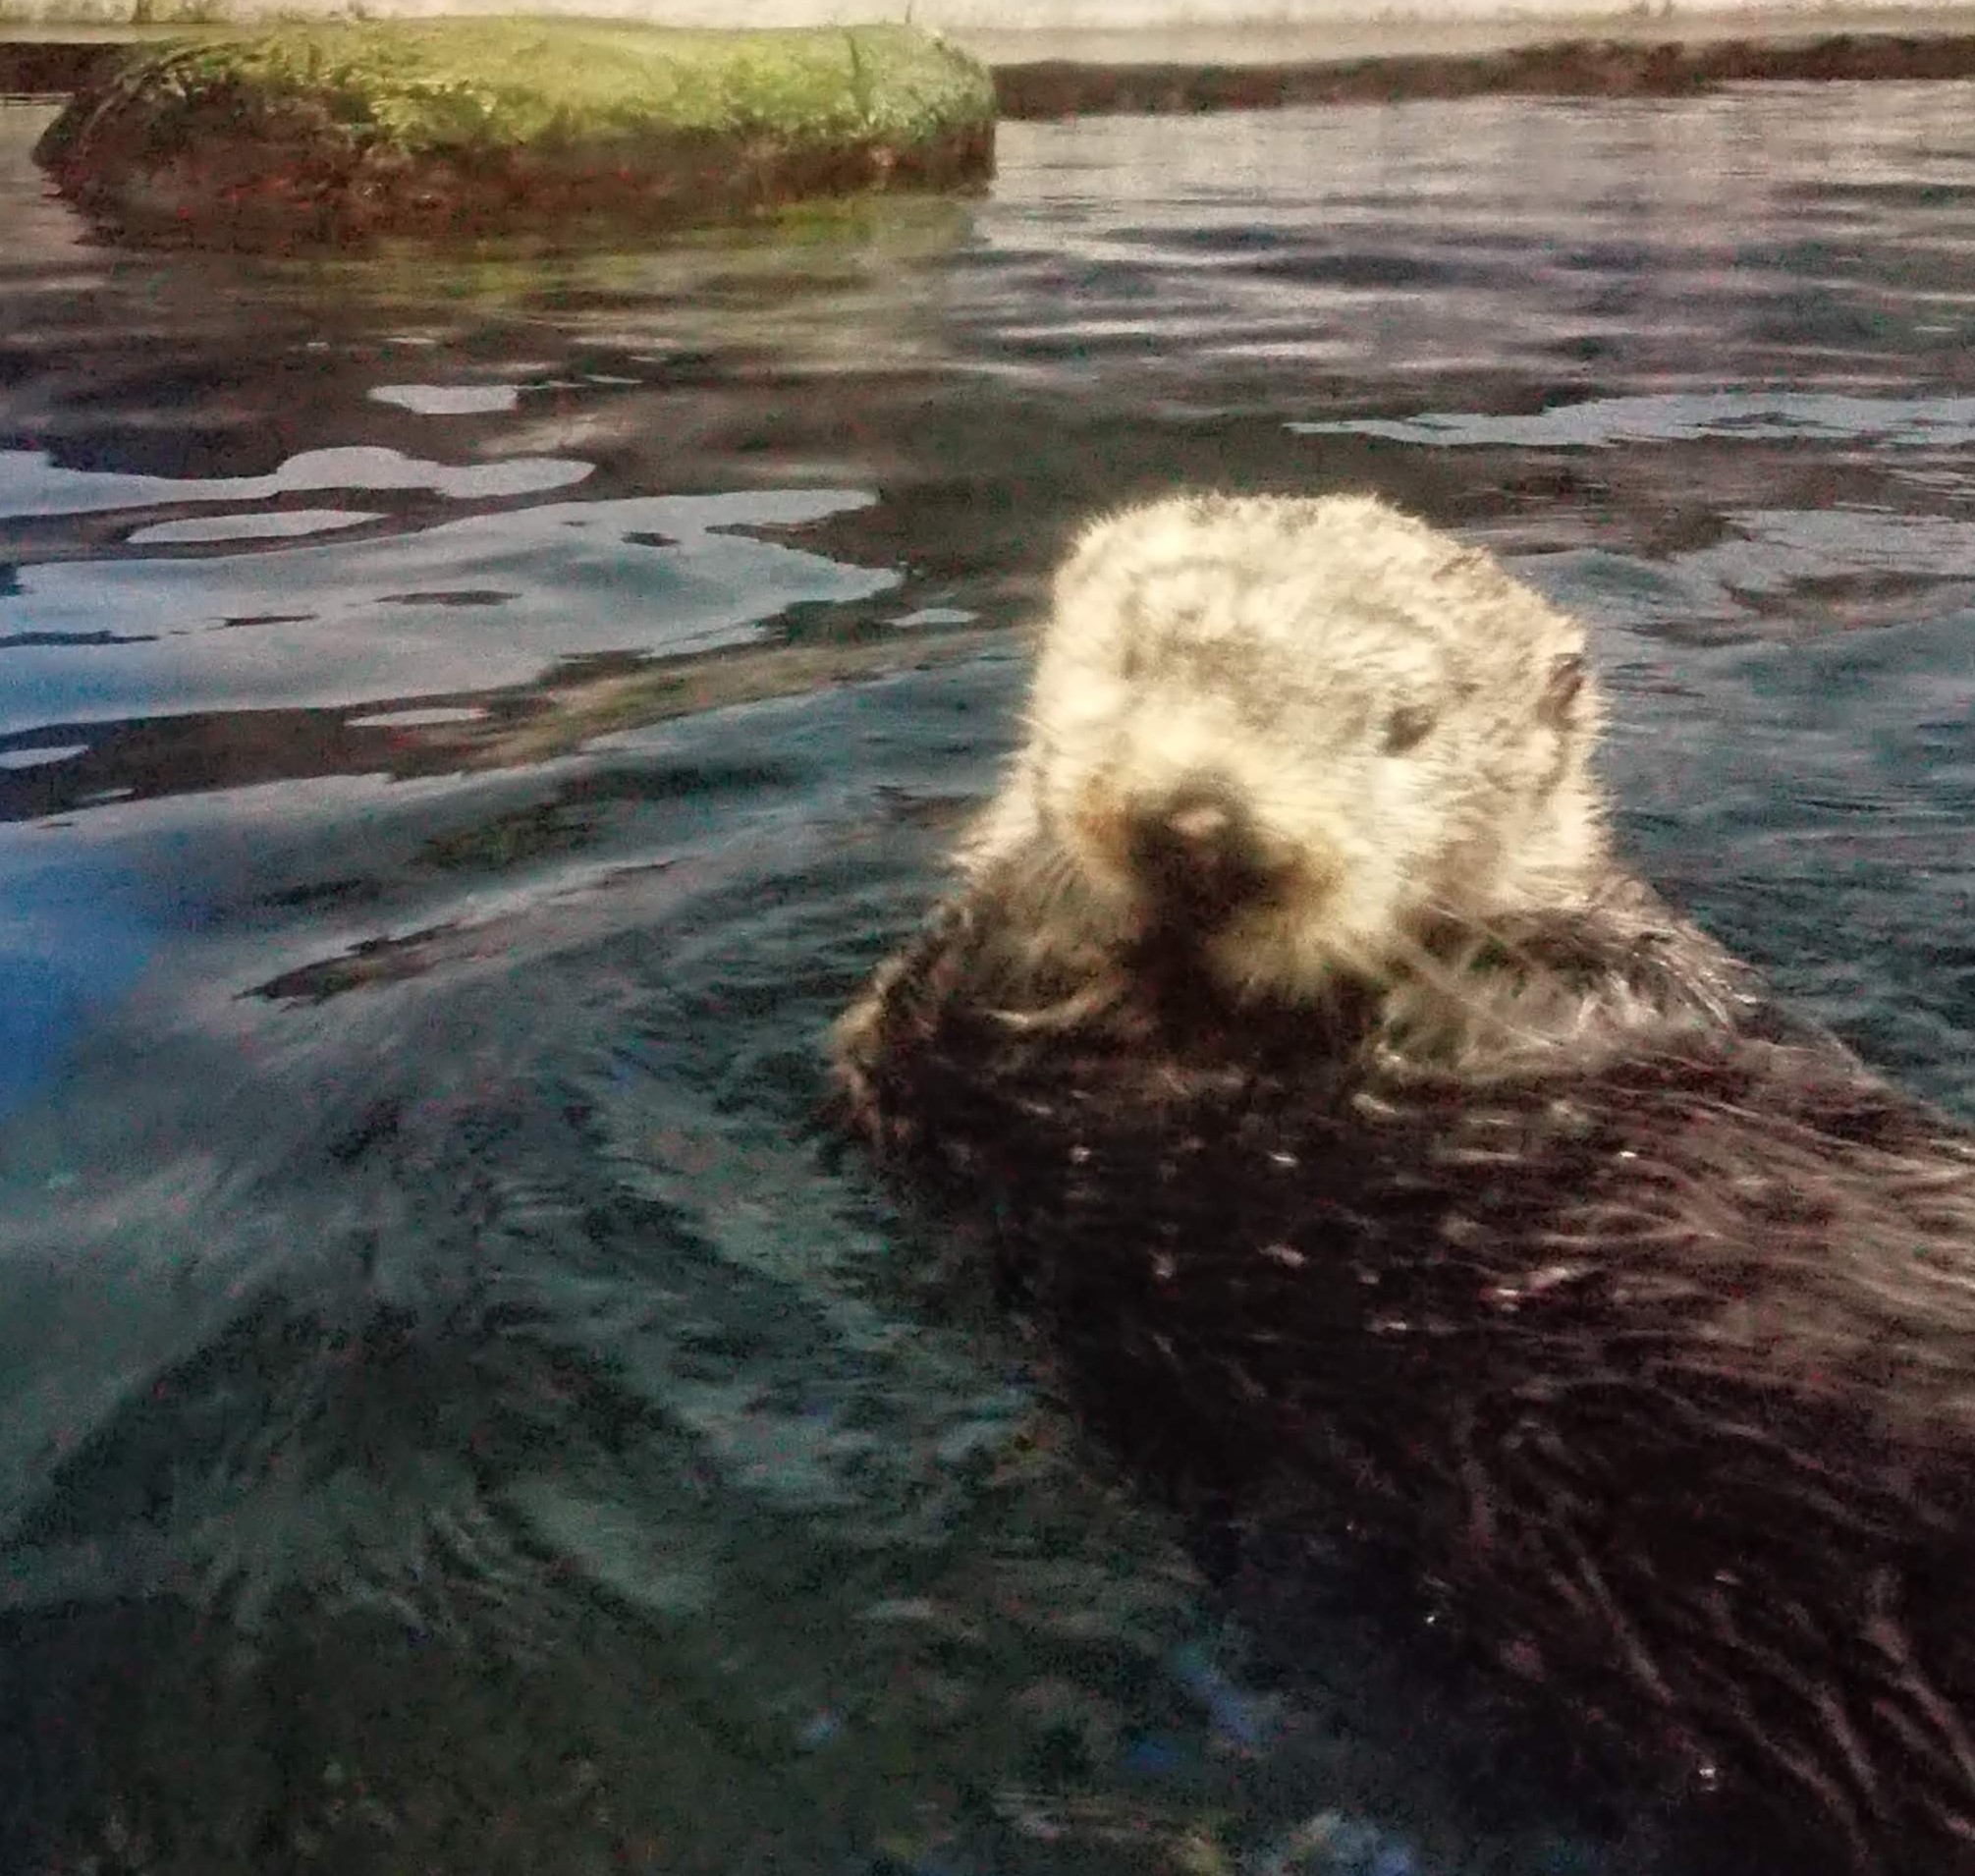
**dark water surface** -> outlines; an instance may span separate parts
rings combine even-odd
[[[45,111],[0,106],[0,1872],[1555,1872],[1630,1867],[1452,1779],[1431,1713],[1400,1712],[1348,1639],[1287,1688],[1198,1580],[1171,1527],[1115,1483],[1032,1385],[1017,1339],[808,1129],[820,1025],[936,890],[938,852],[1013,736],[1024,618],[1067,532],[1093,506],[1183,481],[1288,489],[1374,486],[1495,546],[1591,619],[1618,704],[1609,770],[1647,868],[1883,1063],[1975,1112],[1975,86],[1762,87],[1680,103],[1481,101],[1007,129],[991,198],[875,203],[598,257],[387,255],[302,266],[94,248],[27,161]]]

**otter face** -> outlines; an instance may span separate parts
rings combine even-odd
[[[1582,895],[1604,859],[1602,816],[1586,763],[1597,727],[1597,698],[1582,669],[1582,631],[1486,558],[1373,501],[1204,498],[1166,500],[1099,523],[1060,572],[1031,697],[1028,745],[975,842],[976,865],[1016,841],[1039,841],[1067,861],[1120,943],[1180,942],[1234,994],[1296,996],[1338,969],[1388,971],[1437,928]]]

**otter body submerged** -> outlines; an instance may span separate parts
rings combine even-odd
[[[1936,1876],[1975,1868],[1975,1137],[1878,1080],[1833,1038],[1779,1012],[1756,975],[1672,913],[1610,859],[1587,761],[1598,713],[1577,629],[1485,559],[1367,501],[1247,502],[1170,501],[1099,525],[1060,578],[1024,750],[962,856],[962,888],[838,1026],[844,1113],[886,1164],[970,1205],[1084,1414],[1181,1502],[1357,1549],[1409,1586],[1412,1608],[1650,1764],[1768,1810],[1781,1876],[1818,1868]]]

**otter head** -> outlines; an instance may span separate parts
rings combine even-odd
[[[1339,971],[1386,975],[1441,933],[1584,896],[1605,863],[1604,819],[1588,764],[1600,718],[1579,627],[1482,555],[1366,497],[1166,499],[1099,522],[1058,574],[1028,711],[1028,740],[966,855],[973,872],[1027,853],[1074,882],[1084,935],[1118,947],[1178,946],[1234,996],[1299,998]]]

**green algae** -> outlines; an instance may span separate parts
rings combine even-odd
[[[483,140],[513,142],[640,136],[661,128],[679,134],[736,135],[757,130],[789,138],[920,137],[963,114],[978,118],[994,111],[991,84],[977,66],[943,42],[901,27],[738,31],[506,19],[293,25],[251,36],[191,43],[138,57],[137,66],[170,93],[231,83],[335,101],[338,118],[412,151]]]
[[[336,239],[398,227],[522,225],[594,209],[677,220],[876,186],[965,183],[991,167],[995,97],[986,69],[936,36],[903,26],[745,30],[668,28],[605,22],[501,18],[284,25],[248,34],[200,34],[137,48],[79,93],[41,140],[36,156],[82,205],[114,219],[234,235],[261,231]]]

